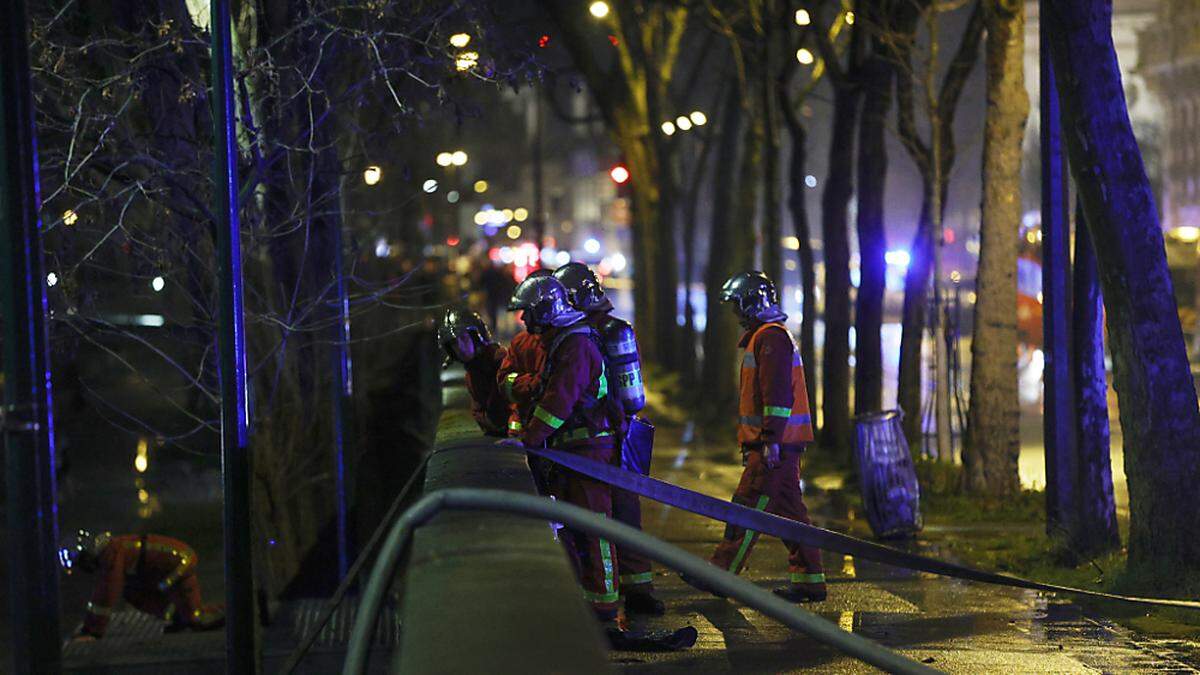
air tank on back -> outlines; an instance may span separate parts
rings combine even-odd
[[[610,370],[609,376],[610,390],[616,397],[627,414],[632,415],[642,410],[645,405],[645,397],[639,352],[634,332],[630,324],[619,318],[608,316],[602,325],[600,331],[605,358]]]

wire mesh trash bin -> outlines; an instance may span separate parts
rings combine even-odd
[[[883,539],[908,538],[923,528],[919,501],[920,491],[914,465],[901,425],[903,412],[896,410],[856,415],[856,454],[862,498],[869,523],[876,537]]]

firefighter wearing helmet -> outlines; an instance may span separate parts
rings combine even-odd
[[[497,373],[507,351],[492,340],[491,333],[484,321],[477,313],[463,308],[449,308],[438,328],[438,341],[446,354],[445,366],[456,360],[464,365],[467,386],[472,402],[472,415],[483,432],[495,436],[504,436],[512,407],[504,397],[497,384]]]
[[[625,429],[630,418],[644,407],[645,399],[641,374],[641,367],[635,334],[630,323],[611,315],[613,307],[595,273],[582,263],[572,262],[556,269],[554,275],[566,289],[568,298],[573,307],[585,313],[587,322],[600,336],[602,352],[609,375],[610,394],[616,397],[624,417],[620,428]],[[653,595],[653,577],[650,559],[629,549],[621,548],[618,556],[621,590],[625,598],[625,609],[628,614],[662,615],[665,610],[663,603]],[[612,488],[613,518],[641,530],[641,505],[637,495],[622,489]]]
[[[97,574],[98,578],[81,628],[73,638],[79,640],[99,639],[104,636],[113,611],[122,598],[135,609],[166,620],[165,632],[217,629],[224,625],[224,613],[221,605],[207,606],[203,602],[196,572],[197,556],[194,550],[184,542],[165,536],[150,534],[113,535],[107,532],[94,534],[84,529],[65,540],[59,550],[59,561],[65,572],[71,574],[77,570]]]
[[[541,338],[527,329],[522,329],[511,340],[505,356],[500,365],[497,375],[498,387],[512,406],[512,411],[508,424],[508,435],[518,437],[522,434],[524,422],[532,413],[533,401],[540,387],[538,376],[544,366],[546,354]],[[524,283],[536,278],[550,276],[551,270],[537,269],[530,273]]]
[[[809,519],[799,486],[799,462],[801,453],[814,439],[801,355],[785,325],[787,316],[781,309],[774,283],[760,271],[737,273],[723,285],[720,300],[731,304],[745,332],[738,345],[745,349],[741,365],[737,436],[742,449],[744,472],[732,498],[735,503],[808,524]],[[775,590],[775,594],[794,602],[824,601],[827,594],[820,550],[785,541],[789,556],[789,584]],[[709,562],[738,574],[742,570],[759,534],[729,525]],[[694,578],[683,576],[685,582],[703,590],[711,590]]]
[[[616,451],[614,413],[615,404],[610,393],[608,376],[596,333],[586,322],[584,313],[570,306],[564,286],[552,276],[541,276],[523,281],[515,291],[508,307],[510,311],[519,311],[528,331],[540,338],[546,350],[545,364],[538,375],[538,392],[520,438],[521,443],[529,447],[549,447],[577,454],[605,464],[613,463]],[[601,621],[613,621],[618,616],[619,570],[615,547],[609,541],[568,527],[563,530],[563,540],[579,574],[585,597]],[[612,496],[608,485],[574,472],[556,470],[551,474],[549,490],[556,498],[608,517],[612,517]]]

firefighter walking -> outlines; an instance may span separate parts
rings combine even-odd
[[[731,303],[745,332],[738,345],[745,349],[741,363],[737,436],[742,452],[744,470],[733,497],[734,503],[801,522],[811,524],[799,485],[799,463],[802,452],[814,439],[803,366],[799,351],[785,325],[787,315],[782,312],[774,283],[760,271],[737,273],[723,285],[720,301]],[[789,582],[774,593],[793,602],[825,601],[827,592],[819,550],[785,540],[788,552]],[[735,573],[742,571],[760,533],[728,525],[723,538],[710,558],[711,563]],[[712,592],[701,581],[684,575],[683,580],[698,589]]]
[[[565,286],[572,307],[586,313],[586,321],[599,335],[611,389],[624,416],[618,438],[624,438],[627,420],[643,409],[645,402],[639,354],[635,334],[629,323],[612,315],[613,306],[596,275],[584,263],[572,262],[556,269],[553,276]],[[665,610],[664,603],[653,595],[653,576],[650,559],[627,548],[619,548],[617,557],[620,570],[620,584],[626,611],[631,614],[662,615]],[[641,504],[638,495],[612,486],[612,516],[618,521],[641,530]]]
[[[94,535],[86,530],[82,530],[59,549],[59,562],[68,574],[78,570],[98,574],[98,579],[81,628],[74,638],[87,640],[103,638],[112,613],[122,599],[136,609],[165,620],[164,632],[217,629],[224,625],[224,613],[220,605],[208,606],[203,603],[198,579],[195,573],[197,554],[186,543],[170,537],[151,534],[114,536],[106,532]]]
[[[546,362],[538,377],[538,392],[519,443],[529,447],[549,447],[575,453],[601,463],[613,463],[616,448],[614,419],[606,369],[595,332],[586,322],[584,314],[569,305],[564,286],[550,275],[526,280],[517,288],[508,309],[522,312],[521,318],[530,332],[539,336],[546,349]],[[566,527],[563,531],[563,540],[579,575],[585,596],[599,619],[607,621],[618,618],[619,568],[615,547],[607,540]],[[612,499],[609,485],[556,466],[550,481],[550,492],[555,498],[608,517],[612,516]]]

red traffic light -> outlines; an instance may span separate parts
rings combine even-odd
[[[630,173],[625,166],[619,164],[612,167],[609,173],[612,180],[619,185],[625,184],[630,179]]]

